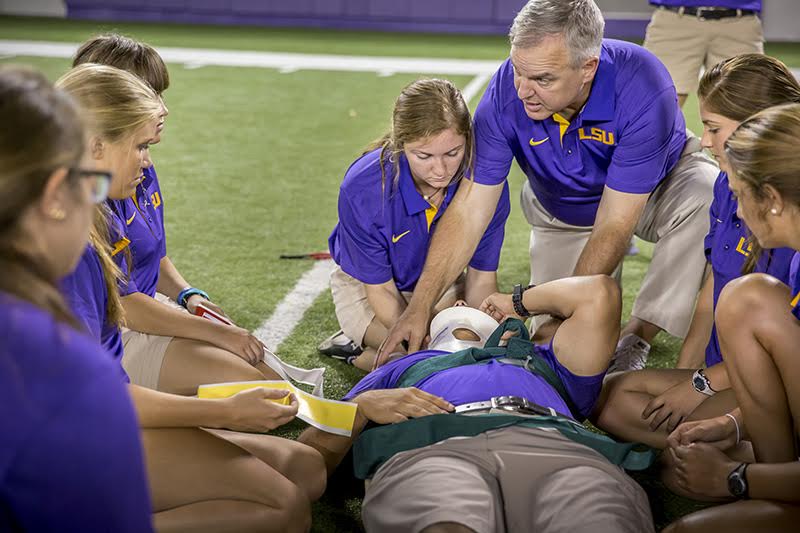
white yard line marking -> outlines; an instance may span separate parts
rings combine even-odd
[[[157,48],[165,61],[173,63],[190,64],[200,63],[205,66],[258,67],[265,68],[360,72],[433,74],[446,75],[468,75],[491,74],[497,69],[500,61],[430,58],[384,57],[304,54],[164,47]],[[0,40],[0,54],[24,56],[72,58],[79,45],[76,43],[61,43],[37,41]]]
[[[276,351],[283,342],[289,337],[308,309],[322,292],[328,288],[330,275],[336,264],[331,260],[316,261],[314,266],[303,274],[292,290],[279,303],[270,317],[262,323],[263,324],[252,333],[258,338],[272,351]]]
[[[470,81],[462,91],[462,95],[468,106],[474,97],[478,95],[481,90],[488,81],[492,73],[484,73],[478,75]]]
[[[320,55],[176,48],[157,48],[164,60],[170,63],[179,63],[188,69],[219,66],[274,68],[283,73],[290,73],[302,69],[311,70],[373,72],[380,76],[389,76],[399,73],[475,76],[461,92],[467,104],[476,97],[499,65],[497,61],[387,57]],[[282,343],[289,337],[313,303],[329,286],[330,274],[335,266],[333,260],[317,261],[312,268],[303,274],[293,289],[279,303],[272,314],[253,333],[272,350],[277,351]],[[79,44],[30,41],[0,40],[0,55],[72,58]]]

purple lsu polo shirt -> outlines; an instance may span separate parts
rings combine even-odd
[[[791,310],[794,316],[800,321],[800,253],[795,253],[792,258],[790,266],[790,281],[789,285],[791,289],[791,293],[793,297],[791,303],[792,308]]]
[[[150,503],[137,419],[125,385],[120,378],[119,367],[94,339],[59,322],[42,310],[9,294],[0,291],[0,393],[0,531],[85,531],[152,532]]]
[[[579,226],[592,226],[604,187],[625,193],[644,194],[651,193],[677,163],[686,142],[685,122],[677,103],[677,95],[669,73],[655,56],[638,45],[615,40],[604,39],[599,64],[588,100],[582,110],[569,121],[557,114],[541,121],[528,118],[514,85],[514,70],[510,59],[505,61],[494,75],[475,113],[476,157],[475,182],[491,185],[505,181],[514,158],[528,178],[534,194],[548,212],[563,222]]]
[[[108,201],[111,208],[125,224],[125,235],[130,241],[130,249],[133,264],[132,279],[139,291],[152,297],[155,295],[159,275],[160,261],[166,254],[166,245],[163,212],[163,200],[154,165],[143,170],[144,180],[137,186],[136,193],[130,198]]]
[[[87,246],[75,270],[61,281],[61,288],[63,293],[76,317],[84,326],[89,334],[100,342],[103,347],[119,365],[120,371],[124,374],[125,382],[130,380],[121,365],[121,358],[123,354],[123,345],[119,327],[107,322],[108,300],[108,293],[100,260],[94,248]]]
[[[734,9],[740,9],[760,12],[762,7],[762,0],[650,0],[650,4],[655,6],[676,7],[718,7]]]
[[[455,194],[460,183],[450,184],[439,208],[433,208],[415,188],[412,176],[405,156],[399,155],[399,174],[396,188],[392,183],[393,165],[385,160],[386,185],[382,184],[379,149],[363,155],[350,166],[341,185],[338,204],[339,221],[329,238],[329,248],[333,258],[344,272],[366,284],[382,284],[393,279],[399,291],[413,291],[422,271],[427,255],[429,244],[438,221]],[[495,212],[469,264],[472,268],[483,271],[496,271],[504,237],[505,223],[511,209],[507,184],[500,198]]]
[[[705,254],[712,268],[714,289],[713,294],[713,305],[715,309],[722,290],[727,283],[742,275],[742,269],[750,252],[747,245],[749,233],[745,224],[736,215],[738,202],[729,188],[727,174],[721,171],[714,185],[714,197],[710,209],[710,228],[705,240]],[[777,248],[764,251],[756,266],[755,272],[766,273],[790,285],[789,269],[794,250],[787,248]],[[715,325],[714,324],[706,353],[706,366],[711,366],[722,361],[721,351]]]

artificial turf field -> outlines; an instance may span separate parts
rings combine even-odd
[[[151,148],[164,196],[169,255],[191,284],[206,289],[243,328],[257,329],[312,263],[279,259],[279,254],[324,250],[336,220],[338,187],[345,170],[364,146],[387,130],[393,102],[402,87],[419,76],[410,73],[381,76],[370,73],[301,70],[285,74],[273,69],[169,64],[171,85],[164,98],[170,110],[161,143]],[[370,56],[417,57],[505,60],[508,45],[503,37],[324,31],[318,30],[87,22],[32,18],[0,17],[0,39],[80,42],[96,33],[115,30],[158,46]],[[329,291],[323,292],[291,335],[280,347],[272,346],[285,361],[305,367],[326,365],[326,397],[342,396],[357,380],[361,372],[316,354],[316,345],[338,328]],[[528,250],[529,228],[520,211],[517,199],[523,177],[515,165],[510,177],[513,197],[499,271],[501,291],[529,279]],[[359,486],[339,476],[332,479],[327,493],[314,508],[314,531],[358,531]],[[692,508],[691,504],[661,490],[651,476],[637,476],[648,490],[658,527]],[[624,313],[627,318],[634,296],[651,257],[652,244],[638,242],[642,253],[625,261],[623,279]],[[654,342],[648,367],[672,367],[681,341],[662,333]],[[23,63],[36,66],[54,80],[69,68],[68,60],[20,56],[0,58],[0,64]],[[766,52],[800,69],[800,44],[768,44]],[[700,133],[696,100],[691,96],[684,109],[689,127]],[[463,89],[472,76],[446,76]],[[295,436],[304,424],[296,421],[282,433]],[[473,111],[481,94],[469,102]]]

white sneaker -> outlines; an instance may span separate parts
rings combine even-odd
[[[611,361],[607,374],[618,372],[626,372],[645,368],[647,359],[651,346],[641,338],[634,334],[629,334],[621,338],[617,346],[616,351]]]

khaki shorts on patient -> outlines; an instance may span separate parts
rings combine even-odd
[[[166,350],[173,337],[153,335],[131,330],[123,326],[122,331],[123,353],[122,364],[132,383],[152,389],[157,389],[161,370]],[[186,312],[186,310],[163,294],[156,293],[155,299],[173,308]]]
[[[345,335],[357,344],[362,345],[367,328],[375,317],[375,313],[367,300],[366,290],[363,283],[344,272],[338,265],[331,275],[330,283],[336,315],[341,328]],[[457,288],[464,280],[459,280],[445,292],[436,307],[440,309],[454,305],[462,291]],[[402,294],[407,303],[410,299],[412,292],[403,290]]]
[[[486,432],[474,437],[455,437],[430,446],[396,454],[379,468],[366,490],[362,508],[363,523],[368,532],[393,533],[414,533],[434,524],[448,522],[460,524],[480,533],[570,532],[575,533],[648,533],[654,530],[648,499],[641,487],[620,468],[610,463],[596,451],[568,439],[558,432],[537,428],[511,427]]]

